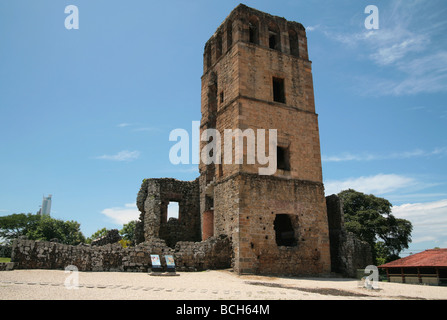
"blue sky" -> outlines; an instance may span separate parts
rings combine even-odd
[[[52,217],[78,221],[86,237],[102,227],[121,228],[123,223],[138,217],[135,201],[142,179],[153,177],[171,177],[193,181],[198,175],[197,165],[172,165],[169,160],[169,133],[176,128],[191,130],[191,122],[200,120],[200,82],[204,44],[239,1],[154,1],[74,0],[62,1],[0,0],[0,215],[37,211],[44,195],[53,194]],[[248,6],[301,23],[306,27],[314,80],[316,108],[319,118],[324,183],[328,195],[349,188],[387,198],[392,202],[394,215],[411,220],[414,226],[413,241],[407,253],[438,246],[447,248],[447,105],[447,3],[443,0],[421,1],[367,1],[349,0],[283,1],[244,1]],[[76,5],[79,10],[79,30],[67,30],[64,25],[66,5]],[[369,30],[364,26],[366,5],[376,5],[379,10],[379,30]]]

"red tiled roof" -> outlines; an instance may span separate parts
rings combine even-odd
[[[447,267],[447,249],[430,249],[422,252],[405,257],[379,266],[379,268],[410,267]]]

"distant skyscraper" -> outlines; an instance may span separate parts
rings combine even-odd
[[[51,207],[52,196],[51,194],[47,197],[43,196],[42,206],[40,211],[40,215],[50,215]]]

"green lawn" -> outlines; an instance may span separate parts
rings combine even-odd
[[[11,259],[10,258],[6,258],[0,257],[0,263],[3,262],[10,262]]]

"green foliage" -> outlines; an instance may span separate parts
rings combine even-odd
[[[376,264],[377,265],[381,265],[390,262],[394,260],[399,259],[399,256],[391,252],[390,248],[387,247],[383,241],[377,241],[375,244]]]
[[[109,230],[104,227],[104,228],[98,230],[89,237],[87,238],[85,242],[88,244],[91,244],[92,241],[98,238],[106,235]]]
[[[135,229],[137,221],[131,221],[128,223],[123,225],[123,227],[119,232],[119,233],[122,237],[122,242],[120,242],[123,246],[124,247],[130,246],[134,241],[135,235]],[[86,239],[86,243],[90,245],[92,241],[98,238],[106,235],[109,230],[110,229],[104,228],[98,230],[89,237]]]
[[[123,225],[123,227],[119,232],[123,239],[132,242],[134,242],[135,238],[135,230],[137,221],[131,221],[128,223]]]
[[[338,195],[343,202],[345,224],[347,231],[351,232],[358,236],[360,239],[369,243],[372,249],[372,253],[377,265],[380,265],[382,261],[388,262],[398,258],[398,254],[404,249],[406,249],[411,241],[412,224],[409,220],[395,218],[391,212],[392,205],[388,200],[371,195],[367,195],[357,191],[350,189],[340,192]]]
[[[52,218],[49,216],[42,216],[38,224],[32,229],[28,231],[26,235],[28,239],[35,240],[46,240],[48,241],[55,238],[59,240],[60,243],[72,245],[76,245],[80,243],[85,242],[85,238],[80,229],[80,224],[75,221],[65,221],[57,219]]]
[[[25,236],[31,240],[50,240],[56,238],[62,243],[76,245],[86,240],[80,230],[80,224],[75,221],[65,221],[44,216],[20,213],[22,214],[13,214],[8,216],[0,217],[0,236],[10,242],[20,236]]]
[[[18,214],[13,214],[5,216],[0,217],[0,238],[5,239],[5,243],[9,243],[20,236],[26,235],[29,231],[36,227],[41,217],[38,215],[34,215],[30,213],[27,214],[23,213]]]

